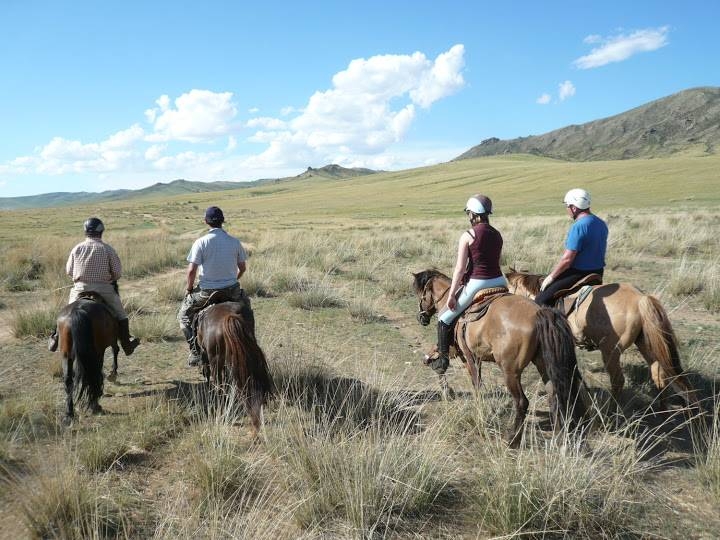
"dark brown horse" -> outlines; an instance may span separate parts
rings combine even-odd
[[[253,431],[256,435],[262,420],[262,407],[273,392],[273,383],[269,371],[265,355],[259,346],[249,325],[242,317],[243,304],[235,302],[223,302],[209,307],[198,314],[197,329],[197,342],[203,356],[204,365],[203,370],[208,384],[213,383],[222,393],[228,383],[233,383],[238,396],[242,396],[251,419]]]
[[[512,445],[519,444],[529,403],[521,384],[521,373],[531,362],[535,365],[544,383],[551,382],[552,388],[548,387],[551,409],[555,426],[561,426],[564,422],[572,426],[579,423],[584,413],[584,405],[578,397],[582,384],[577,368],[573,337],[567,323],[554,309],[538,307],[534,302],[520,296],[508,295],[493,300],[483,318],[466,324],[461,317],[455,324],[455,339],[457,351],[465,363],[475,388],[480,388],[480,361],[495,362],[502,370],[507,387],[513,397],[516,413],[510,439]],[[419,301],[418,321],[424,325],[429,324],[432,315],[445,309],[447,300],[446,295],[451,283],[450,278],[436,270],[427,270],[414,275],[414,289]]]
[[[59,348],[62,355],[63,375],[66,397],[66,407],[64,423],[69,424],[74,416],[73,394],[77,393],[77,400],[86,402],[88,410],[95,414],[103,412],[98,400],[103,394],[103,365],[105,349],[112,347],[114,361],[113,374],[117,369],[118,343],[118,322],[104,303],[82,298],[61,309],[57,321]]]
[[[634,344],[648,364],[653,382],[660,391],[671,384],[691,408],[700,408],[696,393],[685,376],[680,363],[676,337],[668,316],[661,304],[655,297],[645,294],[629,283],[611,283],[594,286],[586,299],[570,314],[568,321],[578,346],[587,350],[600,350],[605,367],[609,373],[612,395],[618,400],[624,385],[624,377],[620,363],[621,354]],[[506,275],[512,293],[532,298],[537,294],[544,276],[517,271],[512,268]],[[574,299],[577,293],[568,298]]]

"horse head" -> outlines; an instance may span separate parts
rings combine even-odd
[[[426,270],[417,274],[413,273],[414,281],[413,287],[418,299],[418,308],[417,319],[420,324],[424,326],[429,325],[431,318],[437,311],[437,304],[450,287],[446,287],[444,292],[438,296],[436,292],[436,283],[438,278],[448,278],[436,270]]]
[[[538,293],[544,276],[536,274],[531,274],[524,270],[517,271],[514,267],[509,267],[509,271],[504,274],[508,282],[509,291],[514,294],[518,294],[532,298]]]

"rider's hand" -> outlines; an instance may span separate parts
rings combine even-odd
[[[448,309],[452,311],[454,311],[457,305],[457,300],[454,295],[449,297],[447,304]]]
[[[544,291],[554,280],[554,278],[550,275],[548,275],[543,281],[540,288],[540,291]]]

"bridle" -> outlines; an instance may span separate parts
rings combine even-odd
[[[419,300],[418,312],[417,317],[418,321],[425,325],[428,324],[431,317],[437,310],[437,305],[449,291],[450,287],[447,288],[437,299],[433,299],[430,293],[430,302],[427,308],[423,308],[423,304],[431,290],[431,280],[428,280],[425,285]],[[423,319],[428,322],[423,323]]]

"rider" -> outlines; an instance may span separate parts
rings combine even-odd
[[[214,205],[205,211],[205,222],[210,228],[206,234],[194,242],[187,257],[188,265],[187,270],[186,295],[181,305],[177,318],[190,349],[187,366],[197,366],[201,361],[201,355],[196,343],[193,321],[198,312],[210,303],[217,303],[227,301],[243,303],[241,313],[254,334],[254,316],[249,298],[237,282],[245,272],[247,256],[240,240],[228,234],[222,227],[224,216],[222,210]],[[200,269],[198,289],[193,285]]]
[[[486,196],[477,194],[469,198],[466,204],[465,211],[472,227],[461,235],[458,246],[457,258],[447,299],[447,310],[440,314],[438,320],[438,358],[431,364],[435,371],[442,374],[446,371],[449,364],[449,346],[454,322],[471,303],[474,296],[481,289],[497,287],[507,287],[507,282],[500,268],[500,258],[503,242],[502,236],[489,222],[489,216],[492,212],[492,201]]]
[[[76,301],[82,292],[94,292],[100,295],[119,322],[119,336],[123,350],[127,356],[131,355],[140,342],[137,338],[131,336],[129,332],[129,321],[119,296],[117,288],[117,281],[121,276],[121,262],[115,250],[108,244],[102,241],[104,226],[103,222],[97,217],[90,217],[83,224],[86,239],[71,250],[66,265],[66,272],[72,278],[74,285],[70,292],[68,304]],[[58,344],[57,329],[51,334],[48,344],[49,351],[56,351]]]
[[[574,221],[567,235],[564,252],[559,261],[543,281],[535,301],[539,305],[552,305],[554,296],[556,292],[571,286],[583,277],[594,273],[602,275],[604,271],[608,232],[608,228],[605,222],[590,211],[591,198],[589,193],[582,189],[576,188],[569,190],[563,199],[568,213]]]

